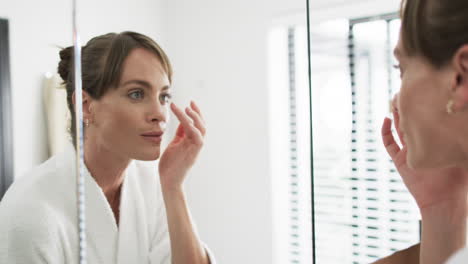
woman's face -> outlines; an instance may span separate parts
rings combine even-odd
[[[403,48],[401,36],[395,50],[395,55],[399,62],[402,83],[400,92],[396,99],[395,103],[398,109],[400,117],[400,128],[403,132],[408,151],[407,160],[408,164],[414,168],[425,168],[446,167],[455,165],[461,158],[461,151],[458,142],[456,119],[447,113],[447,104],[451,97],[451,87],[453,87],[456,74],[451,67],[445,67],[441,69],[437,69],[423,58],[418,56],[408,56]]]
[[[93,100],[89,103],[91,119],[86,138],[90,139],[100,148],[124,158],[142,160],[155,160],[159,158],[162,134],[165,130],[168,121],[170,93],[170,83],[167,75],[160,61],[153,53],[141,48],[133,49],[124,62],[120,83],[116,89],[111,88],[98,100]]]

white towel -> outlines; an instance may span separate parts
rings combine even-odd
[[[67,96],[65,87],[62,83],[62,79],[57,75],[46,74],[43,84],[43,99],[46,116],[48,133],[48,138],[49,156],[52,156],[64,150],[70,140],[70,136],[68,130],[71,117],[67,104]]]

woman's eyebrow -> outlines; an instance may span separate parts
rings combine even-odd
[[[151,84],[150,86],[149,82],[142,80],[130,80],[125,82],[124,81],[123,86],[125,86],[129,84],[137,84],[143,86],[147,88],[151,88]]]
[[[125,86],[131,84],[136,84],[142,86],[147,89],[151,90],[152,89],[152,85],[148,82],[143,80],[130,80],[125,82],[124,82],[122,86]],[[161,91],[166,91],[170,89],[170,86],[168,85],[166,85],[161,88]]]

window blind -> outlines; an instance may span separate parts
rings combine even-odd
[[[348,41],[349,57],[349,68],[352,104],[351,159],[351,175],[349,179],[351,191],[351,221],[350,226],[352,230],[352,263],[368,263],[417,242],[419,238],[418,210],[396,171],[383,146],[380,135],[380,128],[384,116],[389,114],[389,103],[397,89],[396,83],[392,71],[392,48],[395,44],[398,31],[398,21],[389,18],[351,21],[349,25]]]
[[[299,240],[301,235],[299,232],[299,201],[298,197],[299,191],[298,173],[297,154],[297,133],[296,102],[296,94],[295,71],[295,45],[294,38],[295,32],[294,28],[288,28],[288,65],[289,87],[289,116],[290,122],[289,126],[290,148],[290,193],[291,197],[290,204],[290,241],[291,245],[290,250],[290,257],[291,263],[300,263],[299,258],[301,252]]]
[[[289,204],[288,213],[289,217],[288,221],[289,227],[288,237],[289,243],[288,262],[296,264],[301,263],[312,263],[312,222],[311,199],[310,172],[310,136],[309,113],[308,108],[309,104],[307,84],[307,41],[306,37],[307,33],[305,27],[297,26],[292,26],[287,29],[288,93],[288,109],[289,159],[289,188]]]

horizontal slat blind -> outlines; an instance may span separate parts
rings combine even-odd
[[[393,27],[390,21],[381,20],[349,25],[349,62],[352,97],[351,175],[350,179],[352,194],[352,220],[350,224],[352,228],[353,263],[369,263],[396,250],[404,248],[416,242],[419,236],[418,212],[411,197],[402,182],[384,148],[380,136],[380,128],[384,115],[388,115],[389,103],[395,87],[390,62],[391,62],[390,51],[394,41],[391,37],[397,27]]]
[[[312,262],[312,232],[311,228],[312,224],[310,176],[310,145],[309,120],[307,117],[309,114],[307,110],[309,105],[307,83],[307,78],[306,31],[305,27],[293,26],[288,29],[288,76],[289,96],[288,100],[289,104],[289,213],[289,263],[303,263],[308,264]]]

